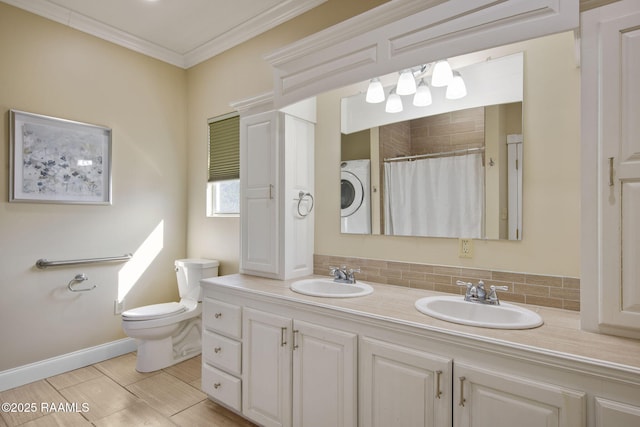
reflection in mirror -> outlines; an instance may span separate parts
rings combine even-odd
[[[398,113],[385,113],[385,103],[367,103],[364,92],[342,100],[341,191],[341,232],[346,233],[463,238],[520,240],[522,233],[522,129],[523,55],[519,53],[496,59],[479,58],[478,54],[449,59],[455,74],[463,75],[468,93],[464,98],[452,100],[445,97],[447,87],[430,87],[433,102],[427,106],[415,107],[411,101],[413,96],[401,96],[402,111]],[[381,78],[387,100],[396,92],[397,74]],[[414,68],[419,81],[431,81],[432,63]]]

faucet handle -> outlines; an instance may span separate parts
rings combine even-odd
[[[461,286],[466,286],[465,300],[469,301],[471,298],[475,298],[477,295],[476,291],[476,287],[470,282],[466,282],[459,280],[457,282],[456,280],[456,285]]]
[[[506,286],[499,286],[491,285],[490,287],[490,291],[487,298],[491,304],[498,305],[500,305],[500,303],[496,290],[508,291],[510,287]]]
[[[358,267],[359,268],[350,268],[348,271],[349,274],[358,273],[362,272],[360,271],[362,270]]]
[[[463,282],[465,281],[458,280],[457,282],[456,280],[456,285],[461,286],[467,286],[465,287],[470,288],[472,285],[472,283],[468,282]]]

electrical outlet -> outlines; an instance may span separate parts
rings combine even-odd
[[[471,239],[459,239],[459,257],[462,258],[473,258],[474,251],[473,240]]]
[[[124,310],[124,300],[122,301],[114,300],[114,315],[121,315]]]

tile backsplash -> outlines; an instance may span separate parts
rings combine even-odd
[[[454,267],[379,260],[349,257],[314,255],[314,273],[320,275],[328,275],[330,266],[345,266],[361,269],[361,273],[355,275],[361,280],[406,287],[458,294],[464,294],[465,288],[455,285],[457,280],[475,283],[480,280],[484,281],[485,285],[508,286],[510,291],[499,291],[501,300],[580,311],[580,279],[567,277],[538,275],[514,272],[495,271],[460,267]]]

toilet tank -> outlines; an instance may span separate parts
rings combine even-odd
[[[175,267],[179,290],[180,299],[188,299],[201,301],[201,297],[200,280],[205,278],[214,277],[218,275],[219,262],[215,260],[201,259],[183,259],[175,261]]]

